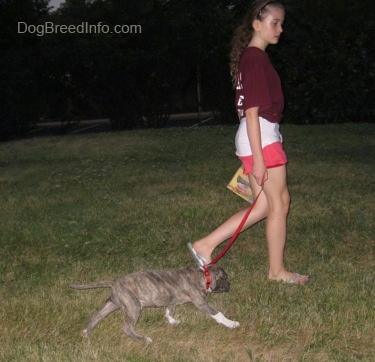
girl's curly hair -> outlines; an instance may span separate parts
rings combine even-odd
[[[283,10],[283,5],[277,1],[259,0],[255,0],[251,5],[241,25],[235,30],[234,35],[232,39],[232,48],[230,54],[230,74],[232,78],[233,87],[235,86],[237,81],[238,73],[238,69],[240,58],[243,52],[247,47],[253,35],[254,30],[252,24],[255,19],[262,20],[269,10],[268,7],[271,4],[282,8]]]

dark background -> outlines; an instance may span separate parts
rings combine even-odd
[[[197,0],[69,0],[56,11],[50,11],[47,0],[0,0],[0,140],[6,140],[27,135],[34,126],[44,120],[61,122],[66,128],[80,120],[102,118],[109,119],[112,130],[158,127],[165,127],[171,114],[204,111],[212,113],[216,123],[225,124],[237,122],[234,106],[234,95],[229,74],[229,58],[230,44],[234,29],[241,22],[250,1]],[[286,19],[282,38],[277,46],[269,46],[268,53],[282,79],[286,102],[283,123],[314,124],[356,122],[373,122],[375,110],[374,101],[375,62],[374,58],[375,0],[352,1],[342,0],[284,0]],[[34,26],[48,22],[67,25],[91,24],[122,25],[141,25],[141,33],[115,34],[111,33],[71,34],[53,33],[40,36],[36,33],[18,33],[18,21]],[[201,104],[197,100],[198,83],[201,91]]]

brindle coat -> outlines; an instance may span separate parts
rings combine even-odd
[[[104,281],[83,285],[69,285],[75,289],[108,288],[112,288],[112,293],[101,310],[93,315],[83,333],[84,337],[88,337],[97,323],[111,313],[121,308],[125,316],[125,320],[123,328],[125,334],[134,339],[144,339],[150,342],[152,341],[149,337],[138,335],[134,328],[138,320],[142,308],[159,307],[166,307],[166,318],[171,325],[181,323],[173,317],[176,305],[192,302],[197,309],[209,315],[219,323],[229,328],[235,328],[239,326],[238,322],[227,319],[224,315],[208,304],[205,275],[199,267],[186,268],[156,271],[145,271],[137,272],[121,277],[114,281]],[[208,267],[211,278],[211,291],[217,293],[230,291],[230,284],[225,271],[217,265],[212,265]]]

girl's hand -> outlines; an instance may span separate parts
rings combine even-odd
[[[251,173],[259,186],[263,186],[264,182],[268,179],[268,175],[263,156],[261,140],[261,133],[258,113],[259,107],[251,107],[245,111],[246,115],[246,123],[248,136],[251,147],[254,162],[253,169]]]
[[[257,162],[259,163],[254,163],[254,165],[251,173],[259,186],[263,186],[265,182],[266,182],[268,178],[268,174],[267,169],[264,163],[265,162]]]

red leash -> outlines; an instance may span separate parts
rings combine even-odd
[[[244,216],[236,230],[224,249],[217,255],[215,259],[206,265],[205,266],[216,264],[227,252],[233,244],[237,238],[243,227],[247,219],[255,205],[260,195],[263,190],[263,186],[250,206],[247,210]]]

